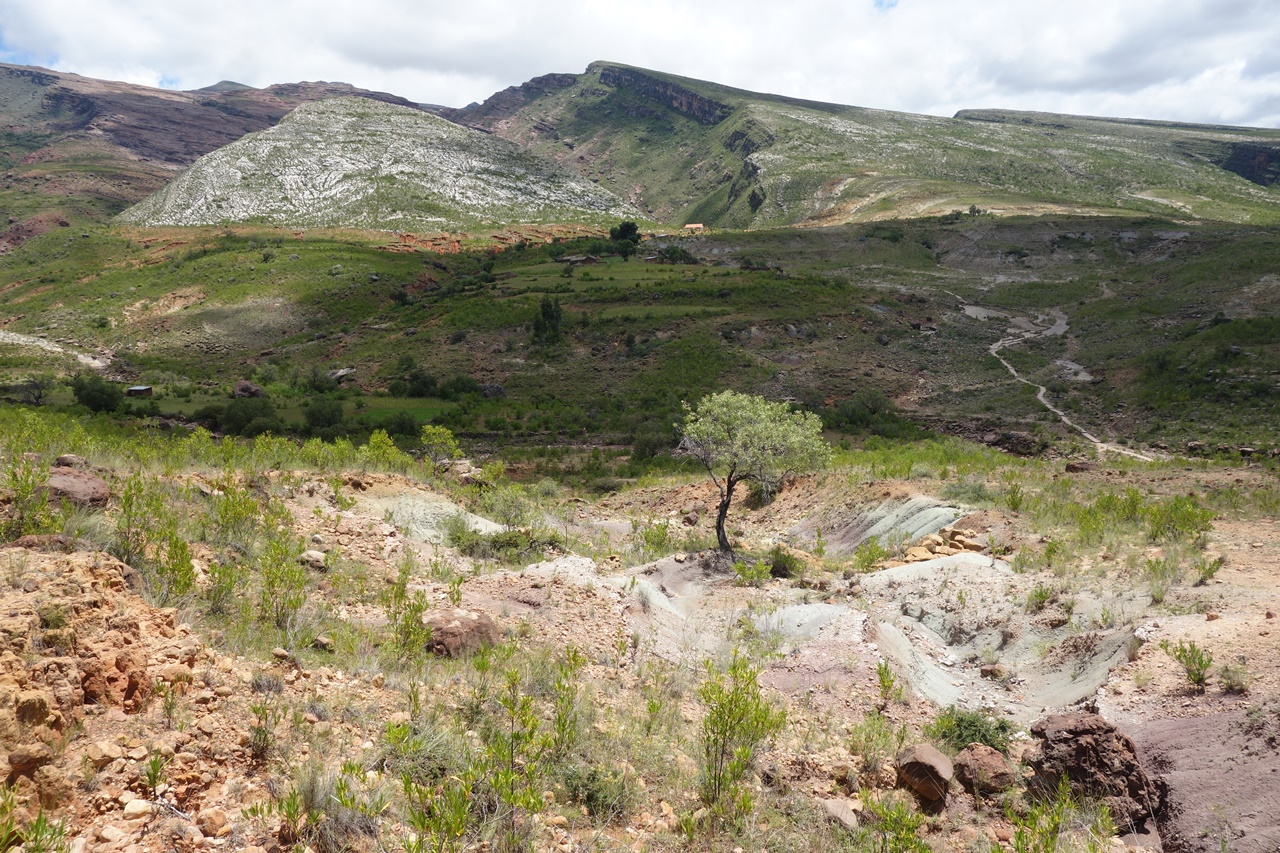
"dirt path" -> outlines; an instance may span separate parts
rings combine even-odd
[[[102,359],[70,349],[41,338],[5,331],[0,331],[0,344],[11,344],[21,346],[34,347],[55,353],[71,355],[80,363],[95,370],[104,370],[110,362],[109,358]]]
[[[988,350],[991,355],[997,358],[1017,381],[1037,389],[1036,397],[1039,403],[1059,418],[1061,422],[1078,433],[1093,445],[1099,457],[1109,452],[1127,456],[1145,461],[1153,461],[1151,456],[1100,439],[1075,422],[1063,411],[1051,403],[1047,397],[1047,388],[1023,377],[1012,364],[1000,355],[1000,351],[1010,346],[1037,338],[1062,336],[1069,330],[1066,313],[1056,310],[1050,311],[1048,315],[1038,315],[1034,318],[1016,316],[1006,311],[989,309],[962,301],[962,309],[966,314],[980,319],[1005,318],[1011,322],[1012,327],[1009,334],[992,344]],[[1045,323],[1050,318],[1052,323]]]

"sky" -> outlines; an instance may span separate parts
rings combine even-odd
[[[304,80],[341,81],[427,103],[462,106],[544,73],[581,72],[594,59],[619,62],[758,91],[829,102],[948,116],[963,108],[1000,108],[1280,128],[1280,0],[727,0],[618,2],[474,0],[444,3],[433,0],[165,0],[0,0],[0,60],[167,88],[194,89],[227,79],[255,86]]]

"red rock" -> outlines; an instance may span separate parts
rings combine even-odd
[[[46,744],[37,742],[16,747],[8,754],[8,761],[14,774],[29,774],[37,768],[52,761],[53,755],[51,748]]]
[[[972,743],[959,753],[953,762],[957,779],[966,790],[973,794],[997,793],[1013,786],[1017,780],[1014,772],[1003,754],[991,747],[978,743]]]
[[[102,478],[84,471],[72,468],[56,467],[51,470],[48,479],[48,488],[50,500],[55,503],[65,499],[79,506],[103,506],[108,502],[110,495],[109,486]]]
[[[450,657],[457,657],[497,644],[500,639],[500,633],[495,622],[488,614],[460,609],[446,612],[433,614],[425,620],[432,633],[428,648],[435,654]]]
[[[953,773],[953,766],[950,760],[934,747],[928,744],[917,744],[901,751],[896,758],[896,765],[900,784],[910,789],[923,800],[930,802],[937,802],[945,799]]]
[[[1066,778],[1077,795],[1099,800],[1108,807],[1117,825],[1124,829],[1140,829],[1159,812],[1166,793],[1164,783],[1149,779],[1138,758],[1134,742],[1099,715],[1085,712],[1052,715],[1032,725],[1031,732],[1038,746],[1026,760],[1035,774],[1030,786],[1050,795],[1056,790],[1061,779]]]

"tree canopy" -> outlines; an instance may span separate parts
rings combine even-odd
[[[767,494],[777,490],[787,477],[824,466],[829,460],[830,450],[821,437],[821,422],[813,412],[794,411],[788,404],[732,391],[726,391],[704,397],[694,408],[686,403],[681,450],[704,465],[720,493],[716,530],[719,548],[726,553],[732,550],[725,531],[725,523],[736,485],[744,481],[759,482]]]

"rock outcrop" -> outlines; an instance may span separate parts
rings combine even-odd
[[[1100,715],[1083,712],[1050,715],[1035,723],[1030,730],[1037,743],[1026,761],[1034,773],[1032,786],[1050,795],[1065,777],[1076,794],[1101,800],[1106,805],[1122,833],[1140,831],[1160,813],[1165,797],[1165,785],[1150,779],[1140,764],[1133,740],[1120,732]]]

